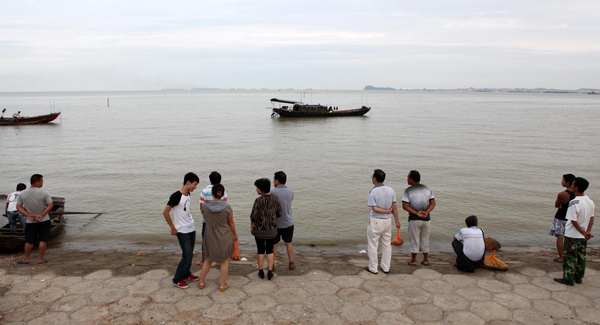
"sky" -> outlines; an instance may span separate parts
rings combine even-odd
[[[60,1],[0,0],[0,92],[39,91],[100,91],[210,88],[279,89],[322,89],[359,90],[368,85],[401,89],[510,88],[550,88],[563,89],[600,88],[600,1],[529,0],[507,1],[465,0],[439,1],[271,0],[224,0],[164,1],[144,0]]]

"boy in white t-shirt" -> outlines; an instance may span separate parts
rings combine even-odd
[[[190,193],[195,190],[199,182],[199,177],[195,174],[190,172],[185,175],[182,188],[171,195],[167,204],[163,212],[163,215],[171,230],[171,235],[177,236],[182,252],[182,257],[179,263],[173,278],[173,286],[184,289],[189,287],[186,281],[196,281],[200,278],[192,274],[190,270],[193,257],[196,235],[194,220],[191,214],[191,206]],[[169,215],[173,209],[173,218]]]
[[[563,269],[563,277],[554,279],[556,282],[572,286],[576,283],[581,284],[585,273],[587,241],[594,237],[591,233],[594,220],[594,214],[595,204],[588,196],[583,193],[588,189],[589,183],[585,178],[578,177],[573,182],[572,189],[575,194],[575,198],[570,201],[566,216],[567,220],[565,235]]]
[[[14,233],[17,232],[17,219],[20,222],[23,232],[25,232],[27,217],[18,211],[17,207],[17,203],[18,197],[22,191],[26,189],[26,185],[22,183],[19,183],[16,188],[16,191],[8,195],[6,201],[6,214],[9,221],[10,231]]]

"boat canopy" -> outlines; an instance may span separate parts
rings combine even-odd
[[[291,104],[303,104],[302,102],[287,100],[280,99],[274,98],[273,98],[269,101],[273,102],[277,102]]]

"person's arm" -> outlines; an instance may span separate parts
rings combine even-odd
[[[570,197],[568,193],[565,191],[561,191],[557,196],[557,198],[555,202],[555,208],[559,208],[561,203],[566,202],[568,201]]]
[[[402,205],[403,209],[411,214],[417,215],[418,213],[418,211],[417,211],[411,207],[410,206],[408,202],[404,202],[403,200]]]
[[[392,205],[392,213],[394,217],[396,224],[396,226],[399,230],[401,226],[398,215],[398,210],[396,202],[395,201]]]
[[[594,218],[593,215],[590,219],[590,221],[587,229],[584,235],[585,238],[588,239],[595,237],[591,234],[592,227],[594,222]]]
[[[429,204],[426,210],[422,211],[419,212],[418,216],[421,218],[425,219],[435,207],[436,205],[435,199],[430,199]]]
[[[170,216],[170,212],[172,208],[170,205],[166,205],[166,206],[163,212],[163,215],[171,230],[171,235],[176,236],[177,234],[177,230],[174,225]]]
[[[374,212],[382,214],[386,214],[393,213],[393,209],[392,208],[388,209],[384,209],[376,206],[373,206],[372,209]]]
[[[235,224],[233,218],[233,213],[232,213],[228,215],[228,219],[227,221],[230,228],[232,232],[234,237],[234,241],[236,241],[238,240],[238,236],[235,228]]]
[[[49,203],[45,209],[43,210],[41,214],[36,217],[37,221],[41,221],[44,215],[45,215],[50,212],[53,207],[53,203]]]
[[[17,204],[17,210],[27,217],[29,219],[32,221],[35,221],[35,216],[27,211],[22,205]]]

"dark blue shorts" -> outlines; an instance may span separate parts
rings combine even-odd
[[[292,226],[291,226],[287,228],[278,228],[278,236],[276,242],[278,243],[282,238],[285,243],[291,243],[293,238],[294,226],[293,224]]]
[[[51,220],[46,220],[48,221],[32,223],[27,223],[25,229],[25,237],[26,243],[30,244],[34,244],[38,241],[43,242],[47,242],[49,241],[51,226]]]

